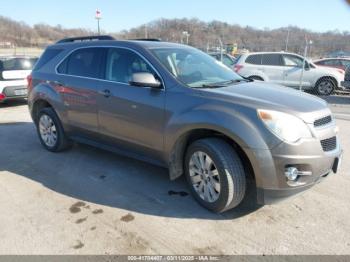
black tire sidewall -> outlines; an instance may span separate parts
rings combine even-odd
[[[193,145],[191,145],[186,154],[185,161],[185,174],[187,182],[191,192],[194,197],[201,205],[210,210],[216,212],[222,212],[227,206],[227,200],[229,196],[229,190],[228,192],[229,182],[226,175],[222,175],[226,173],[224,164],[222,163],[217,154],[212,148],[204,144],[198,143],[195,142]],[[216,167],[219,173],[220,183],[220,191],[219,198],[215,201],[211,203],[204,200],[200,197],[193,187],[189,172],[189,163],[192,156],[196,151],[201,151],[205,153],[213,160]]]
[[[63,129],[59,120],[56,114],[52,108],[43,108],[45,109],[41,109],[38,115],[38,118],[36,122],[37,130],[39,138],[41,143],[48,151],[55,152],[59,151],[63,141],[64,137]],[[48,146],[42,139],[40,132],[39,126],[40,118],[44,115],[45,115],[49,116],[52,120],[56,128],[57,138],[55,145],[52,147]]]
[[[335,88],[335,85],[333,81],[329,79],[323,79],[319,81],[316,86],[316,90],[317,94],[322,95],[326,95],[326,96],[330,95],[334,92]],[[327,93],[325,94],[319,91],[319,86],[323,83],[326,82],[330,83],[333,87],[330,93]]]

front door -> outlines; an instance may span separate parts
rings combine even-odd
[[[313,74],[310,69],[311,68],[304,69],[303,75],[302,76],[303,64],[303,58],[295,55],[285,54],[284,56],[283,54],[284,66],[285,70],[284,71],[285,85],[287,86],[296,88],[300,86],[300,81],[302,81],[302,86],[305,87],[310,87],[312,82],[312,74]]]
[[[128,49],[120,48],[109,48],[107,52],[105,71],[105,81],[102,88],[102,92],[98,98],[98,104],[99,132],[104,136],[107,141],[116,143],[120,146],[146,154],[154,153],[159,154],[163,149],[164,108],[165,106],[165,89],[154,89],[146,87],[136,87],[129,84],[133,73],[142,72],[149,72],[153,74],[160,80],[159,76],[146,60],[138,54]]]

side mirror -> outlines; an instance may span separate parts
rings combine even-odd
[[[162,84],[157,80],[155,78],[151,73],[144,72],[142,73],[134,73],[132,76],[132,80],[128,83],[133,86],[144,87],[148,87],[160,89],[162,86]]]

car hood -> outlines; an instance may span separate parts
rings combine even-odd
[[[313,123],[313,121],[319,117],[331,114],[327,103],[323,100],[315,96],[286,87],[282,86],[260,82],[250,82],[248,83],[241,83],[219,88],[203,89],[203,94],[208,94],[213,99],[218,99],[256,109],[266,109],[290,113],[298,116],[308,123]]]

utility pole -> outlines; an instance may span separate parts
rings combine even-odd
[[[223,44],[221,38],[217,39],[219,40],[220,48],[220,60],[222,63],[223,59]]]
[[[287,31],[287,35],[285,45],[285,52],[289,51],[288,50],[289,39],[290,33],[290,28],[288,28]]]
[[[302,67],[300,77],[299,86],[299,90],[302,91],[302,84],[304,75],[306,60],[309,44],[311,47],[312,41],[310,40],[309,42],[306,35],[305,37],[305,43],[304,54]]]
[[[97,24],[98,34],[99,35],[101,34],[100,29],[100,20],[102,19],[101,15],[101,11],[98,9],[97,8],[95,15],[95,19],[97,20]]]
[[[188,46],[190,34],[186,31],[183,31],[183,35],[186,36],[186,42]]]
[[[149,38],[148,37],[148,28],[146,23],[144,27],[145,27],[145,39]]]

